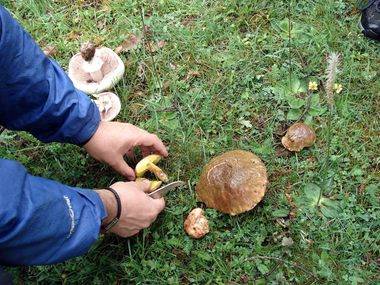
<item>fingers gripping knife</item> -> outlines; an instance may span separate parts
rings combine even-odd
[[[154,199],[159,199],[163,197],[171,190],[176,189],[174,188],[185,186],[186,183],[182,181],[177,181],[168,184],[148,194],[148,196],[149,196]]]

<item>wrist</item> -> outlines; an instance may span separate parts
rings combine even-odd
[[[104,189],[105,190],[95,190],[95,191],[99,196],[104,206],[106,212],[106,216],[102,221],[102,226],[105,225],[109,224],[115,217],[116,219],[117,211],[117,202],[113,193]]]

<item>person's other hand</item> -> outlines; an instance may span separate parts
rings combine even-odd
[[[100,161],[107,163],[118,172],[130,180],[134,180],[135,176],[135,171],[124,161],[124,154],[132,158],[133,154],[134,148],[139,147],[141,150],[143,157],[152,153],[159,154],[166,157],[168,154],[167,150],[163,143],[157,136],[130,124],[115,122],[104,122],[102,121],[92,138],[83,146],[91,156]]]
[[[127,237],[135,235],[142,229],[149,227],[156,219],[158,215],[165,207],[165,202],[163,198],[159,199],[154,199],[145,194],[145,192],[149,191],[150,182],[145,180],[137,182],[118,182],[110,186],[120,195],[120,197],[122,210],[120,220],[115,226],[110,229],[110,231],[122,237]],[[99,195],[107,211],[107,217],[102,221],[102,225],[107,225],[116,217],[117,209],[117,203],[114,194],[107,190],[95,190]]]

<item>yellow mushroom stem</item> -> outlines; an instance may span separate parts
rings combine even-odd
[[[153,180],[155,181],[151,181],[150,184],[150,190],[151,192],[156,190],[162,185],[162,181]]]
[[[147,165],[147,169],[153,173],[158,179],[166,183],[169,180],[167,175],[164,171],[154,164],[152,163],[148,163]]]

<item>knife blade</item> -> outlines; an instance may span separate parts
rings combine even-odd
[[[181,187],[186,185],[186,183],[182,181],[177,181],[168,184],[148,194],[148,196],[149,196],[154,199],[158,199],[164,197],[169,191],[174,189],[178,187]]]

